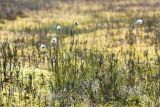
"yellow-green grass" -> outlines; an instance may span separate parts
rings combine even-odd
[[[42,41],[49,46],[49,42],[52,36],[58,37],[63,36],[56,32],[56,27],[59,23],[62,27],[62,33],[65,28],[69,28],[70,31],[72,27],[75,20],[79,22],[78,26],[75,34],[75,40],[77,40],[81,43],[78,49],[84,49],[85,47],[89,50],[95,50],[101,53],[105,56],[109,55],[112,52],[117,54],[120,61],[124,62],[124,57],[128,50],[135,48],[136,52],[136,61],[140,56],[140,61],[145,62],[144,51],[148,50],[149,54],[148,58],[149,58],[151,65],[156,55],[155,50],[155,44],[151,45],[153,41],[152,42],[152,38],[156,38],[154,32],[146,32],[145,29],[147,28],[145,25],[139,26],[134,25],[135,22],[138,17],[141,17],[145,19],[152,17],[155,13],[158,14],[160,12],[151,10],[146,13],[140,12],[136,12],[138,7],[130,8],[128,12],[113,12],[105,10],[103,5],[100,3],[93,3],[87,4],[83,1],[79,7],[78,4],[67,5],[69,4],[59,4],[59,8],[57,9],[44,10],[29,12],[26,18],[18,18],[13,21],[9,21],[5,20],[5,23],[0,25],[1,30],[0,33],[0,40],[3,41],[8,40],[12,44],[13,41],[19,38],[25,38],[25,42],[29,44],[24,50],[25,55],[32,55],[33,48],[31,44],[32,37],[35,36],[35,41],[38,41],[40,34],[36,30],[40,28],[44,31],[44,28],[48,30],[47,34],[43,36],[46,38]],[[22,68],[20,72],[23,73],[24,79],[30,74],[35,75],[35,77],[33,80],[35,84],[34,85],[42,96],[45,95],[49,95],[48,82],[52,80],[54,81],[54,77],[51,76],[51,71],[47,69],[48,66],[43,61],[38,68],[34,68],[26,62],[27,64]],[[72,40],[70,33],[64,34],[64,41],[62,49],[66,49],[69,50],[70,44]],[[129,33],[130,25],[134,26],[133,33],[135,35],[134,38],[136,38],[136,43],[132,45],[132,46],[128,44],[128,39],[130,39]],[[31,103],[28,105],[24,104],[24,101],[16,101],[15,106],[22,106],[24,105],[29,107],[34,105],[34,107],[38,106],[38,102],[36,103]],[[88,101],[79,104],[74,106],[81,107],[90,106]],[[42,82],[41,77],[42,73],[44,76],[44,81],[46,82],[46,86],[37,85]],[[113,106],[112,101],[111,104],[98,105],[101,106]],[[18,93],[15,93],[14,97],[18,100]],[[59,106],[59,102],[57,100],[55,105]],[[20,57],[21,51],[19,48],[18,53]],[[116,22],[115,19],[121,20],[120,22]],[[30,97],[28,101],[32,101],[32,97]],[[108,23],[113,27],[108,27]],[[27,30],[33,31],[33,34]],[[116,4],[124,4],[119,2]],[[160,51],[158,49],[158,54]],[[156,16],[159,17],[159,15]],[[46,51],[49,52],[49,50]],[[5,96],[4,99],[5,102]]]

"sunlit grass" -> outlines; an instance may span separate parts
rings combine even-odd
[[[102,2],[84,2],[84,1],[79,4],[74,3],[71,5],[61,2],[58,3],[57,8],[47,10],[31,11],[28,12],[28,17],[22,18],[18,18],[12,21],[5,20],[0,26],[1,29],[0,34],[1,47],[0,52],[0,86],[0,106],[23,106],[27,107],[56,106],[74,106],[78,107],[99,106],[159,106],[159,79],[160,53],[158,37],[160,33],[158,32],[159,24],[159,12],[155,10],[146,11],[146,10],[138,12],[139,7],[132,8],[132,6],[129,6],[128,11],[109,11]],[[144,24],[139,25],[135,24],[137,19],[144,19]],[[57,39],[55,47],[50,41],[53,37]],[[123,5],[124,2],[110,3],[113,5]],[[126,2],[126,4],[135,4],[140,2],[134,1],[130,2]],[[77,21],[78,25],[74,25],[75,21]],[[45,48],[40,46],[45,45]]]

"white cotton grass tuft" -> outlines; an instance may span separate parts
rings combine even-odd
[[[57,30],[61,30],[61,26],[59,24],[57,27]]]
[[[41,44],[40,47],[42,49],[46,49],[48,47],[44,44]]]
[[[57,38],[53,37],[50,42],[52,46],[56,47],[57,43]]]
[[[138,19],[135,24],[142,25],[144,21],[142,19]]]

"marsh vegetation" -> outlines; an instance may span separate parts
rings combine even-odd
[[[0,11],[3,10],[0,14],[0,97],[0,107],[55,107],[62,107],[75,106],[79,107],[98,106],[108,106],[123,107],[125,106],[160,107],[160,24],[159,0],[152,1],[148,0],[131,1],[127,0],[74,0],[61,0],[53,1],[49,0],[31,1],[21,0],[6,1],[2,0],[3,5],[0,3]]]

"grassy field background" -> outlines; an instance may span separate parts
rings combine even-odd
[[[0,106],[9,107],[52,107],[54,106],[59,107],[78,106],[76,107],[101,106],[109,106],[121,107],[125,106],[160,107],[160,30],[160,14],[159,10],[160,4],[160,0],[136,0],[132,1],[128,0],[0,0],[0,76]],[[57,39],[56,45],[49,43],[53,37]],[[137,19],[142,19],[144,24],[136,24]],[[46,45],[46,47],[42,49],[42,44]],[[60,29],[56,27],[60,25]]]

